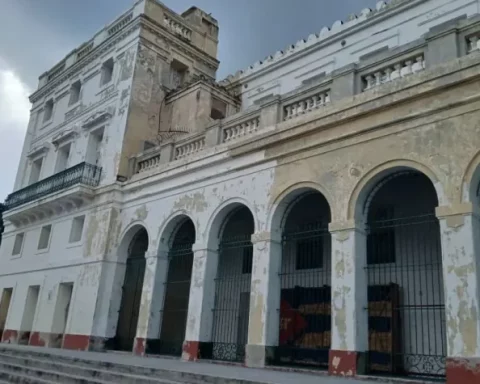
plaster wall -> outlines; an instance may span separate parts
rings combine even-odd
[[[400,7],[404,10],[398,13],[393,9],[370,16],[359,16],[359,24],[353,22],[354,26],[347,28],[339,24],[332,27],[330,32],[326,31],[327,38],[323,38],[318,42],[314,39],[302,40],[284,50],[284,54],[277,57],[278,52],[273,54],[274,60],[265,59],[263,65],[254,64],[253,68],[247,69],[238,78],[238,83],[241,87],[243,108],[248,108],[257,100],[270,94],[282,95],[302,86],[303,82],[322,74],[328,75],[333,71],[359,61],[361,57],[387,48],[394,48],[411,42],[418,39],[430,29],[447,21],[463,15],[471,16],[479,12],[479,2],[475,0],[421,0],[409,2]],[[350,23],[346,21],[345,26]]]

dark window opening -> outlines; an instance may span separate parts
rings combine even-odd
[[[394,210],[393,206],[379,208],[374,214],[367,240],[367,264],[382,264],[395,263],[396,259],[395,248],[395,241],[394,214]]]
[[[250,274],[252,273],[253,259],[253,245],[251,245],[244,248],[243,251],[242,270],[242,274]]]
[[[318,269],[323,267],[323,241],[322,237],[314,237],[312,238],[301,239],[296,242],[296,270]]]

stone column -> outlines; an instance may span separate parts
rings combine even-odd
[[[218,250],[209,249],[204,245],[195,243],[192,248],[194,255],[187,320],[187,324],[185,340],[183,347],[182,360],[194,361],[200,358],[207,358],[211,356],[212,352],[212,346],[211,342],[212,336],[213,314],[215,299],[215,281],[218,263]]]
[[[479,285],[480,271],[480,218],[478,209],[470,203],[466,203],[445,207],[438,207],[436,212],[440,222],[445,301],[447,353],[446,372],[448,384],[480,382],[480,289]]]
[[[343,376],[353,376],[364,373],[366,364],[366,352],[368,348],[368,317],[367,308],[368,302],[367,293],[366,250],[366,236],[363,226],[350,222],[348,223],[331,223],[329,227],[331,233],[332,245],[332,343],[329,358],[329,374]]]
[[[165,292],[166,281],[168,272],[168,249],[162,249],[158,252],[145,254],[146,263],[139,314],[137,326],[136,337],[134,345],[134,353],[138,355],[143,355],[147,352],[148,354],[149,347],[159,343],[162,314]]]
[[[252,234],[253,252],[253,261],[252,272],[248,336],[248,344],[246,350],[246,365],[249,367],[264,367],[273,357],[274,349],[279,343],[279,315],[281,291],[280,276],[282,261],[281,239],[279,234],[266,232]]]

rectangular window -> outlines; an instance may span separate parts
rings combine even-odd
[[[43,122],[46,122],[52,119],[54,103],[52,98],[45,103],[44,110]]]
[[[250,245],[243,248],[242,270],[242,274],[251,274],[252,272],[253,258],[253,245]]]
[[[43,163],[43,158],[40,158],[33,161],[31,167],[30,175],[29,184],[33,184],[39,181]]]
[[[211,112],[210,117],[215,120],[218,120],[223,119],[226,117],[226,113],[227,105],[225,102],[214,97],[211,97]]]
[[[112,58],[111,58],[104,63],[103,63],[101,71],[101,86],[105,85],[111,82],[113,78],[114,62]]]
[[[104,133],[104,127],[90,133],[88,143],[86,157],[85,161],[89,164],[96,165],[98,166],[100,164],[101,154],[101,150]]]
[[[68,162],[70,155],[71,148],[71,144],[70,143],[68,144],[63,146],[58,149],[57,154],[57,160],[55,169],[55,173],[61,172],[68,168]]]
[[[395,243],[394,212],[393,206],[379,208],[374,214],[372,222],[370,226],[370,231],[367,237],[367,264],[382,264],[395,263],[396,259]]]
[[[314,237],[310,238],[300,239],[296,242],[296,270],[317,269],[323,267],[323,256],[324,251],[323,246],[323,237]]]
[[[179,61],[175,60],[173,60],[170,67],[171,71],[171,81],[170,79],[171,88],[176,88],[182,85],[186,79],[186,76],[188,68],[187,66]]]
[[[76,81],[71,87],[70,92],[69,106],[74,104],[78,102],[80,99],[81,87],[81,83],[80,81]]]
[[[77,217],[72,220],[72,225],[69,239],[69,243],[73,243],[78,242],[81,240],[84,226],[85,218],[85,216],[79,216],[81,217]]]
[[[50,225],[46,225],[41,228],[40,236],[38,244],[38,250],[43,250],[48,248],[50,240],[52,226]]]
[[[12,253],[13,256],[17,255],[21,255],[20,254],[22,250],[24,239],[24,233],[20,233],[15,236],[15,238],[14,245]]]

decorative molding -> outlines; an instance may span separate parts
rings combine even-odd
[[[129,28],[125,28],[122,33],[117,33],[108,38],[97,47],[95,48],[87,55],[84,58],[65,70],[62,76],[56,77],[54,81],[50,81],[31,95],[29,100],[33,103],[51,92],[59,85],[77,74],[99,57],[109,50],[126,37],[131,34],[141,26],[141,15],[131,22]]]
[[[115,113],[115,108],[112,106],[110,106],[106,108],[102,110],[102,109],[95,112],[86,119],[82,124],[83,129],[88,129],[96,125],[101,124],[105,122],[110,119]]]
[[[78,125],[75,125],[71,128],[61,132],[53,137],[52,139],[52,143],[56,149],[63,143],[72,140],[79,134],[78,129]]]
[[[46,142],[44,142],[38,146],[34,147],[27,155],[30,159],[34,158],[43,154],[44,153],[48,152],[50,149],[50,143]]]

